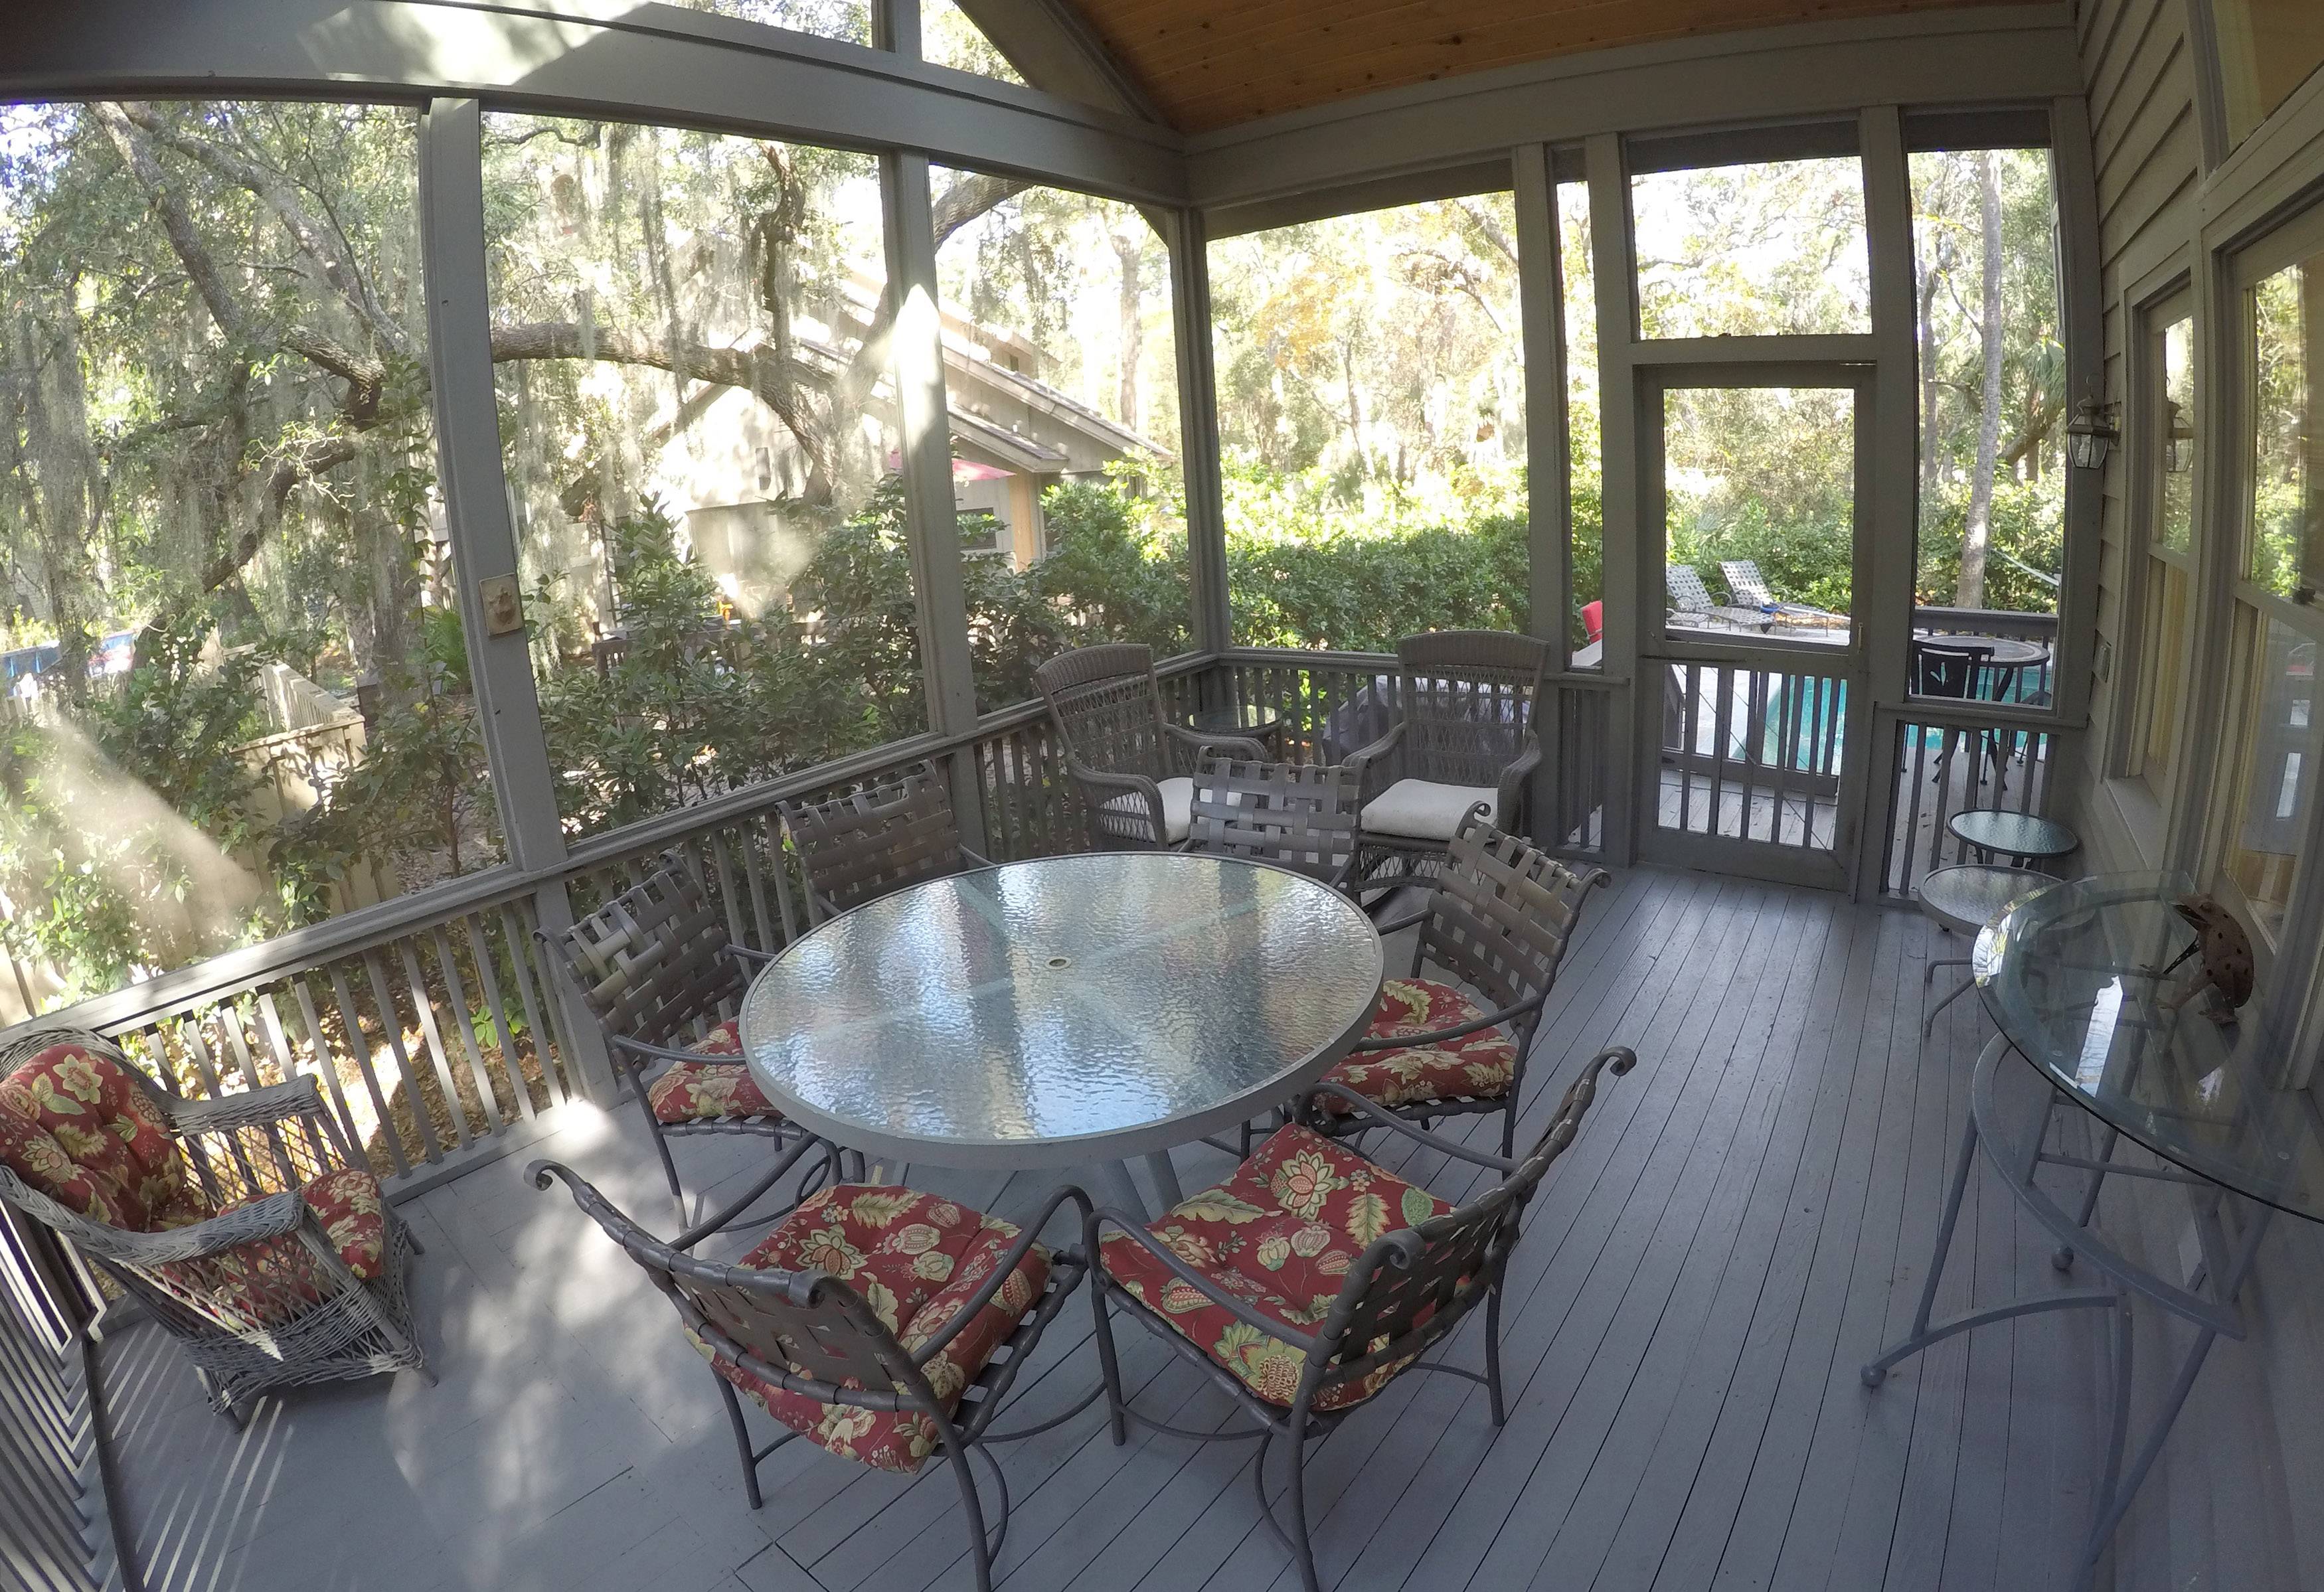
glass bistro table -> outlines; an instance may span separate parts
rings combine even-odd
[[[2103,1308],[2112,1311],[2110,1429],[2097,1509],[2076,1586],[2088,1587],[2106,1542],[2153,1462],[2215,1339],[2245,1336],[2236,1301],[2273,1211],[2324,1221],[2324,1124],[2307,1090],[2281,1087],[2288,1050],[2252,1003],[2225,1025],[2212,1019],[2219,998],[2204,989],[2195,932],[2173,908],[2193,888],[2184,876],[2164,873],[2103,876],[2034,888],[2000,910],[1978,935],[1971,965],[1978,988],[2000,1032],[1983,1050],[1971,1078],[1969,1115],[1910,1336],[1863,1367],[1864,1382],[1877,1388],[1894,1365],[1945,1338],[1986,1323],[2053,1309]],[[1932,1321],[1932,1309],[1971,1167],[1980,1153],[2058,1245],[2052,1258],[2061,1272],[2086,1259],[2100,1284],[2042,1293]],[[2190,1185],[2201,1261],[2189,1278],[2163,1278],[2130,1261],[2089,1226],[2106,1177],[2127,1176]],[[2197,1329],[2160,1413],[2126,1467],[2133,1298],[2142,1296]],[[2007,1112],[1997,1103],[1995,1073],[2015,1048],[2049,1084],[2033,1111]],[[2069,1153],[2052,1135],[2066,1104],[2086,1110],[2100,1130],[2095,1156]],[[2070,1210],[2034,1181],[2042,1165],[2068,1169],[2082,1180]],[[2116,1160],[2124,1137],[2152,1152],[2156,1163]]]
[[[1117,851],[1006,863],[907,888],[838,916],[791,944],[754,980],[740,1015],[742,1046],[755,1080],[779,1110],[836,1143],[886,1160],[975,1171],[1098,1165],[1109,1201],[1140,1210],[1126,1162],[1143,1156],[1166,1206],[1181,1199],[1169,1149],[1250,1119],[1315,1081],[1366,1027],[1384,976],[1381,941],[1365,914],[1327,886],[1262,863],[1187,853]]]

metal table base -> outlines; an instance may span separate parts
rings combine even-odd
[[[2089,1588],[2106,1543],[2153,1464],[2214,1342],[2222,1336],[2239,1340],[2246,1335],[2235,1301],[2249,1274],[2273,1210],[2175,1167],[2126,1166],[2112,1160],[2118,1136],[2109,1128],[2098,1157],[2076,1156],[2047,1148],[2052,1126],[2064,1100],[2054,1088],[2045,1089],[2039,1109],[2012,1129],[1997,1103],[1994,1077],[2011,1041],[1997,1034],[1980,1054],[1972,1080],[1970,1107],[1934,1247],[1908,1337],[1861,1368],[1866,1385],[1877,1389],[1895,1364],[1948,1338],[1986,1324],[2049,1311],[2088,1308],[2110,1310],[2111,1408],[2106,1456],[2094,1518],[2074,1582],[2076,1592]],[[2067,1270],[2079,1256],[2107,1280],[2107,1285],[2033,1294],[1939,1321],[1930,1319],[1971,1169],[1981,1150],[2016,1199],[2058,1241],[2052,1263]],[[2089,1229],[2098,1191],[2108,1174],[2179,1182],[2205,1190],[2195,1217],[2204,1258],[2200,1275],[2192,1288],[2172,1284],[2133,1264]],[[2198,1329],[2160,1412],[2126,1468],[2133,1341],[2132,1301],[2141,1295]],[[2078,1213],[2070,1214],[2034,1181],[2043,1164],[2066,1166],[2087,1174]],[[2237,1215],[2241,1232],[2231,1244],[2225,1218]]]

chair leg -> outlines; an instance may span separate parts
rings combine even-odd
[[[1304,1592],[1320,1592],[1320,1585],[1314,1558],[1306,1510],[1304,1482],[1304,1443],[1295,1436],[1287,1449],[1290,1461],[1290,1477],[1286,1495],[1290,1508],[1290,1536],[1293,1552],[1302,1580]]]
[[[982,1505],[965,1452],[956,1445],[947,1445],[947,1457],[962,1496],[964,1511],[971,1534],[978,1592],[991,1592],[991,1552]]]
[[[649,1107],[649,1119],[655,1146],[665,1173],[673,1199],[678,1205],[680,1223],[686,1226],[688,1220],[684,1203],[684,1193],[673,1156],[659,1123],[652,1120]]]
[[[1506,1419],[1500,1363],[1500,1287],[1497,1284],[1489,1289],[1486,1311],[1486,1333],[1485,1352],[1486,1374],[1492,1422],[1497,1429],[1506,1424]]]
[[[1107,1302],[1107,1287],[1098,1272],[1099,1257],[1092,1255],[1089,1290],[1094,1314],[1094,1330],[1107,1403],[1112,1442],[1117,1447],[1126,1444],[1127,1438],[1125,1403]]]
[[[712,1373],[720,1389],[739,1452],[750,1505],[753,1511],[761,1509],[763,1502],[758,1477],[757,1467],[737,1393],[732,1384],[714,1369]]]

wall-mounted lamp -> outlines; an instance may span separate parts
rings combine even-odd
[[[2163,456],[2163,467],[2167,474],[2190,474],[2194,468],[2196,448],[2196,434],[2184,409],[2174,401],[2166,400],[2167,420]]]
[[[2082,399],[2067,428],[2069,459],[2076,467],[2093,470],[2102,468],[2118,435],[2111,410],[2094,396]]]

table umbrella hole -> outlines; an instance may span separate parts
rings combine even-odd
[[[1071,965],[1071,958],[1062,955],[1057,955],[1047,958],[1047,966],[1052,969],[1062,969]]]

